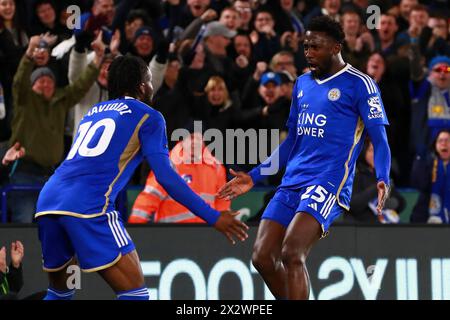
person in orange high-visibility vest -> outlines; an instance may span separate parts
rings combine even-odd
[[[219,211],[230,210],[230,201],[216,198],[216,194],[220,187],[226,183],[226,171],[224,165],[219,162],[210,152],[203,142],[201,134],[194,133],[177,143],[170,153],[170,159],[175,169],[191,188],[196,193],[206,202],[212,207]],[[157,181],[154,174],[151,171],[146,182],[145,189],[138,195],[132,209],[128,222],[133,223],[163,222],[170,223],[205,223],[202,219],[195,215],[186,208],[171,198],[163,188]]]

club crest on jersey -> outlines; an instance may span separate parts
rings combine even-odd
[[[337,101],[339,99],[341,94],[339,89],[335,88],[331,89],[328,93],[328,99],[331,101]]]
[[[370,112],[368,116],[369,119],[382,118],[383,118],[383,113],[380,100],[378,96],[373,96],[368,99],[368,103],[370,107]]]

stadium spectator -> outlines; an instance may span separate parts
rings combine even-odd
[[[270,69],[275,72],[279,72],[286,71],[293,76],[296,77],[298,73],[294,58],[294,55],[289,51],[280,51],[273,56],[270,62]]]
[[[38,0],[33,3],[34,14],[31,18],[30,35],[39,35],[48,32],[58,37],[57,42],[58,43],[66,39],[70,38],[71,34],[65,23],[61,24],[58,18],[57,10],[55,4],[53,0]]]
[[[213,208],[220,211],[225,210],[230,210],[230,201],[216,198],[216,194],[220,187],[226,183],[226,175],[225,168],[210,152],[204,144],[202,136],[197,132],[186,137],[181,141],[177,143],[170,153],[170,160],[176,171],[186,182],[194,192]],[[180,204],[170,197],[161,185],[157,181],[153,172],[151,172],[148,177],[145,188],[137,197],[128,221],[130,223],[146,223],[150,222],[173,223],[204,223],[203,220],[192,213],[185,207]]]
[[[450,57],[446,56],[438,56],[432,59],[428,65],[428,75],[424,70],[421,63],[422,59],[417,46],[413,45],[411,59],[411,86],[410,84],[412,102],[411,105],[411,120],[410,147],[414,154],[423,156],[426,151],[428,145],[435,139],[438,132],[442,129],[450,128],[450,101],[449,97],[450,85]]]
[[[11,262],[10,260],[9,268],[6,259],[6,248],[3,246],[0,250],[0,300],[13,300],[17,299],[17,295],[23,286],[23,276],[22,263],[24,255],[24,248],[23,244],[19,241],[11,242],[10,256]]]
[[[430,61],[433,57],[437,56],[442,55],[450,56],[450,52],[449,33],[449,22],[447,18],[443,15],[436,14],[431,16],[428,21],[428,26],[424,28],[421,34],[419,39],[419,43],[421,50],[425,57],[426,61]]]
[[[334,21],[339,21],[340,18],[339,13],[341,6],[341,0],[319,0],[319,6],[317,6],[313,9],[311,11],[304,19],[305,25],[307,27],[312,19],[316,17],[325,15],[331,17]]]
[[[253,49],[252,45],[251,40],[248,34],[247,34],[240,31],[233,39],[232,45],[228,47],[231,56],[234,60],[232,72],[235,76],[236,85],[240,95],[241,95],[246,82],[249,77],[251,77],[255,69],[256,63],[253,53]]]
[[[274,29],[275,22],[271,13],[264,9],[262,9],[255,14],[254,26],[254,30],[250,34],[251,39],[254,47],[254,51],[255,57],[257,61],[262,61],[269,62],[272,56],[281,49],[280,38],[276,33]]]
[[[345,34],[345,39],[342,52],[344,59],[354,67],[360,70],[363,70],[370,53],[374,51],[375,45],[373,37],[364,27],[359,12],[355,10],[348,9],[343,11],[341,23]]]
[[[155,34],[151,28],[147,26],[143,26],[136,31],[134,39],[132,48],[131,48],[130,52],[135,55],[142,58],[145,62],[149,63],[154,53],[156,42]]]
[[[227,7],[222,10],[222,11],[220,15],[219,22],[226,26],[229,29],[233,31],[238,31],[240,24],[239,12],[234,8],[232,7]]]
[[[273,13],[273,15],[275,22],[275,30],[277,34],[282,36],[285,32],[296,33],[300,35],[304,33],[305,28],[296,11],[294,7],[295,0],[277,0],[266,3]]]
[[[385,59],[380,52],[374,52],[369,57],[366,68],[364,71],[375,80],[379,88],[383,98],[383,102],[390,124],[386,128],[388,139],[390,143],[392,160],[391,174],[396,180],[398,185],[405,186],[409,185],[411,160],[408,145],[403,142],[409,139],[410,121],[409,104],[404,98],[397,80],[395,76],[388,70]]]
[[[377,31],[377,36],[375,40],[375,50],[382,52],[384,56],[395,55],[397,52],[397,48],[398,44],[395,41],[398,28],[395,17],[392,15],[386,14],[382,14],[380,18],[380,25]]]
[[[131,10],[126,19],[123,30],[121,34],[120,48],[119,49],[122,54],[125,54],[130,51],[133,42],[135,38],[136,31],[142,27],[150,24],[150,19],[148,15],[145,11],[139,9]]]
[[[53,72],[47,68],[39,68],[32,72],[34,64],[32,58],[32,54],[42,38],[41,36],[33,36],[26,52],[22,59],[14,79],[14,100],[15,112],[12,124],[12,134],[10,140],[10,146],[18,141],[23,145],[27,152],[24,158],[20,160],[14,173],[9,180],[13,184],[43,184],[53,172],[56,165],[62,160],[63,154],[64,123],[67,111],[83,98],[98,76],[100,63],[103,57],[103,52],[100,45],[101,41],[99,36],[92,44],[93,48],[97,50],[94,60],[82,73],[77,81],[72,84],[61,89],[55,87],[55,78]],[[11,221],[16,222],[31,222],[35,211],[36,195],[31,193],[13,192],[11,196],[11,208],[12,214]]]
[[[404,209],[406,205],[406,201],[391,183],[391,191],[381,215],[378,215],[376,209],[378,192],[376,186],[376,175],[374,165],[374,151],[372,143],[367,139],[357,164],[356,172],[353,187],[353,193],[350,205],[350,211],[344,215],[344,220],[349,222],[382,223],[398,223],[400,220],[399,215]]]
[[[239,13],[240,17],[239,21],[240,23],[239,29],[243,31],[247,31],[248,32],[251,28],[251,22],[253,15],[251,1],[247,0],[238,0],[234,1],[233,6]]]
[[[447,171],[449,165],[450,155],[450,130],[444,129],[439,132],[436,139],[432,145],[433,151],[422,156],[418,155],[415,159],[411,174],[411,186],[415,188],[419,191],[419,196],[410,216],[410,221],[414,223],[450,223],[448,212],[450,195],[449,182]]]
[[[207,10],[210,6],[210,0],[187,0],[186,4],[181,10],[180,17],[178,21],[177,25],[184,29],[188,27],[195,19],[201,17]]]
[[[243,119],[238,113],[240,110],[239,102],[237,97],[231,97],[223,78],[216,76],[212,76],[208,81],[204,89],[205,94],[196,98],[193,108],[193,114],[194,120],[202,120],[203,129],[214,128],[220,130],[225,137],[226,128],[234,128],[238,122]]]
[[[401,0],[398,7],[397,25],[399,26],[399,32],[402,32],[408,30],[409,26],[409,19],[412,8],[419,4],[418,0]]]
[[[415,5],[411,10],[409,17],[409,25],[408,29],[398,34],[398,41],[409,43],[414,43],[418,41],[421,34],[423,30],[428,24],[429,14],[426,7],[422,5]]]
[[[108,96],[107,87],[107,79],[108,69],[114,57],[119,54],[118,48],[120,45],[120,38],[119,31],[116,32],[111,41],[109,48],[111,53],[106,55],[103,59],[100,66],[100,71],[96,81],[92,85],[89,90],[75,106],[72,110],[68,111],[73,114],[72,124],[68,124],[73,132],[72,137],[76,137],[79,122],[86,112],[95,104],[102,101],[106,101]],[[90,49],[90,45],[87,41],[90,37],[83,31],[75,37],[76,41],[75,45],[70,54],[68,70],[68,78],[70,83],[72,84],[77,81],[81,75],[80,71],[85,71],[89,63],[93,58],[95,52],[91,51],[92,54],[88,53],[87,49]],[[105,47],[104,42],[100,46]]]
[[[0,119],[0,142],[4,142],[9,139],[11,132],[10,127],[13,107],[12,98],[12,88],[13,78],[19,64],[20,58],[23,54],[28,43],[28,38],[24,30],[25,28],[20,24],[18,14],[16,14],[16,6],[14,0],[1,0],[0,5],[0,82],[3,88],[6,116],[2,119]]]
[[[68,84],[67,71],[67,66],[64,60],[58,60],[54,57],[51,56],[51,48],[57,41],[57,36],[50,36],[47,32],[47,36],[40,41],[38,45],[35,49],[33,53],[33,60],[36,68],[43,67],[48,67],[52,71],[55,76],[56,84],[57,87],[63,87]]]
[[[207,24],[203,40],[205,51],[205,63],[206,67],[212,70],[216,74],[221,76],[226,82],[231,91],[233,91],[237,88],[235,79],[235,75],[230,72],[233,70],[233,61],[227,54],[227,48],[230,43],[232,38],[236,35],[236,31],[231,30],[218,21],[214,21]]]

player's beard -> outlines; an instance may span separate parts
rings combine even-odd
[[[332,60],[331,57],[329,61],[325,61],[321,64],[315,64],[315,69],[313,70],[311,70],[311,75],[312,74],[314,78],[320,78],[328,74],[330,74],[331,70],[332,62]]]

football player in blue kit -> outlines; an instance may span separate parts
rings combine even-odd
[[[36,216],[42,249],[44,270],[49,274],[49,286],[45,300],[71,299],[75,291],[67,288],[67,267],[78,262],[84,272],[98,272],[117,294],[118,299],[139,300],[148,300],[149,296],[133,241],[125,229],[120,215],[114,208],[115,198],[128,181],[137,166],[145,157],[159,182],[171,196],[225,235],[233,244],[236,237],[243,242],[247,237],[247,226],[235,218],[236,212],[218,212],[197,196],[173,169],[169,161],[165,122],[162,115],[148,105],[153,92],[150,70],[142,59],[129,56],[115,58],[110,66],[108,80],[109,101],[99,103],[93,106],[80,122],[78,131],[68,156],[45,185],[39,196]]]
[[[263,179],[274,163],[286,169],[281,184],[262,215],[252,258],[253,264],[277,299],[308,299],[310,284],[305,262],[311,248],[318,240],[326,235],[331,224],[344,210],[349,210],[356,161],[364,143],[364,139],[367,133],[374,145],[378,195],[378,210],[380,214],[389,191],[390,153],[385,128],[388,123],[378,88],[371,78],[343,61],[341,54],[342,45],[345,36],[340,24],[325,16],[314,19],[308,26],[304,42],[304,53],[311,71],[297,78],[293,91],[290,114],[286,124],[289,129],[288,136],[266,161],[248,173],[232,171],[234,178],[219,190],[219,197],[231,199],[250,190],[254,184]]]

